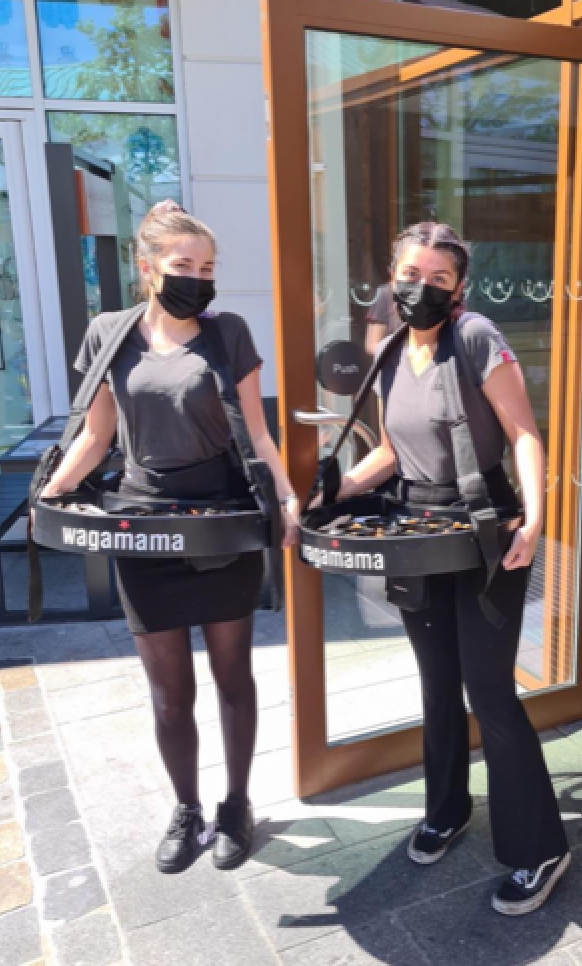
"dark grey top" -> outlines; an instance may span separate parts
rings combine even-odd
[[[114,359],[106,378],[116,402],[118,445],[127,460],[147,468],[162,469],[185,466],[212,458],[229,448],[230,431],[208,362],[205,338],[201,333],[165,356],[151,349],[136,324]],[[232,312],[209,316],[209,324],[219,326],[236,385],[262,363],[245,320]],[[125,312],[101,314],[91,322],[75,363],[75,369],[86,373],[100,347],[104,336]]]
[[[386,433],[397,456],[397,473],[406,479],[444,484],[455,481],[456,475],[451,438],[439,367],[434,361],[419,375],[415,375],[406,347],[406,337],[389,355],[374,387],[382,400]],[[481,315],[465,312],[456,324],[466,349],[474,376],[473,382],[460,375],[461,393],[472,434],[481,471],[487,471],[502,461],[506,445],[504,431],[481,387],[493,370],[501,364],[516,361],[516,357],[492,322]],[[382,340],[375,351],[377,356],[387,340]]]

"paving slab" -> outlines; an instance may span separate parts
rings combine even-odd
[[[28,864],[23,861],[8,864],[0,867],[0,914],[28,905],[32,902],[33,888],[30,870]]]
[[[68,785],[68,779],[64,765],[60,760],[52,763],[34,766],[22,770],[19,775],[19,785],[20,793],[22,797],[59,788]]]
[[[42,831],[33,836],[31,845],[33,859],[40,875],[46,875],[81,867],[90,863],[91,858],[90,847],[85,830],[82,824],[78,822],[73,822],[64,826]]]
[[[397,920],[402,923],[425,953],[432,966],[467,966],[468,961],[474,966],[527,966],[532,963],[545,962],[544,957],[555,955],[559,949],[582,939],[582,905],[580,901],[582,886],[582,854],[576,850],[570,869],[546,905],[534,914],[509,919],[496,913],[491,906],[491,897],[502,878],[493,878],[432,899],[414,907],[397,913]]]
[[[6,709],[9,719],[12,715],[21,714],[25,712],[43,710],[44,704],[41,690],[37,686],[8,692],[5,692],[4,699]]]
[[[88,660],[40,666],[38,670],[39,676],[45,688],[50,692],[103,681],[118,677],[130,671],[132,666],[129,658],[120,658],[116,656],[99,660]]]
[[[0,865],[14,861],[23,857],[24,853],[24,841],[20,825],[14,821],[0,823]]]
[[[314,808],[298,802],[290,802],[255,813],[255,830],[252,854],[249,860],[235,872],[236,877],[242,880],[251,878],[271,871],[276,868],[283,869],[295,864],[303,859],[313,858],[341,849],[343,845],[335,835],[326,821],[318,816]]]
[[[52,934],[53,942],[56,948],[60,966],[109,966],[120,960],[120,946],[117,932],[109,912],[97,912],[69,922],[55,928]]]
[[[321,939],[301,944],[280,953],[280,960],[283,966],[375,966],[379,963],[384,963],[390,966],[427,966],[427,960],[390,914],[378,915],[376,921],[363,923],[350,931],[341,929]]]
[[[0,966],[19,966],[39,958],[41,954],[40,930],[36,910],[32,908],[28,908],[0,916]]]
[[[143,705],[143,700],[129,673],[117,677],[53,691],[50,698],[51,707],[58,725],[101,716]]]
[[[349,931],[384,914],[423,900],[428,895],[439,895],[464,883],[483,879],[483,868],[466,850],[452,848],[447,862],[421,869],[412,864],[406,854],[407,834],[397,833],[379,839],[301,862],[285,871],[277,871],[240,883],[257,916],[277,950],[282,950],[333,932],[340,926]]]
[[[8,782],[4,782],[3,784],[0,784],[0,822],[6,821],[13,818],[15,814],[15,806],[13,790]]]
[[[61,725],[60,732],[70,766],[78,787],[81,805],[85,807],[96,805],[108,800],[120,803],[168,784],[167,776],[161,764],[154,738],[152,714],[148,709],[141,707]]]
[[[49,717],[45,710],[37,710],[11,717],[9,724],[10,732],[12,741],[17,741],[52,731],[52,725]]]
[[[255,966],[277,966],[279,961],[274,951],[254,922],[243,899],[234,898],[218,906],[205,908],[199,907],[179,916],[165,919],[128,933],[127,938],[132,963],[142,966],[175,966],[182,963],[191,966],[234,966],[238,964],[251,964]]]
[[[60,760],[60,752],[53,734],[47,734],[13,743],[10,747],[10,752],[15,763],[19,769],[23,769]]]
[[[91,866],[87,866],[49,877],[46,882],[46,889],[44,901],[44,917],[48,920],[69,920],[78,918],[106,904],[107,900],[100,878],[95,868]]]

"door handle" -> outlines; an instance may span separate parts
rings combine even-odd
[[[296,422],[300,424],[319,427],[320,426],[334,425],[342,429],[346,424],[349,418],[325,409],[322,409],[314,413],[297,410],[293,410],[293,417]],[[352,433],[354,433],[360,437],[370,451],[378,446],[379,442],[375,434],[360,420],[356,420],[352,429]]]

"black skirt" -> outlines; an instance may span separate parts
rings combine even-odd
[[[260,550],[241,554],[226,565],[214,569],[196,570],[187,559],[145,558],[117,558],[115,564],[119,597],[131,632],[135,634],[152,633],[184,627],[235,620],[248,616],[258,607],[263,578],[263,555]],[[174,470],[155,471],[129,465],[120,486],[120,493],[129,497],[133,495],[216,499],[239,496],[246,492],[246,481],[229,453],[205,463]]]

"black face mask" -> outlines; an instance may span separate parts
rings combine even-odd
[[[176,319],[183,320],[201,315],[216,296],[214,280],[208,279],[203,279],[186,276],[164,274],[162,288],[156,295],[163,308]]]
[[[453,300],[453,292],[422,282],[415,283],[404,281],[396,281],[393,286],[393,296],[401,321],[409,324],[412,328],[423,331],[433,328],[448,318],[455,304]]]

